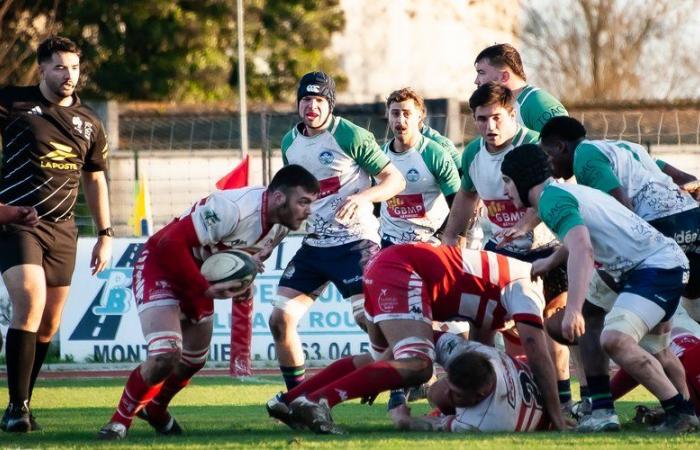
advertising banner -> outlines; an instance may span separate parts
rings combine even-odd
[[[91,251],[96,239],[80,238],[78,245],[77,262],[70,293],[63,315],[60,331],[61,357],[72,356],[76,362],[119,362],[142,361],[146,356],[146,348],[131,290],[131,279],[133,266],[145,240],[144,238],[114,239],[112,265],[96,276],[91,276],[89,265]],[[355,324],[349,302],[344,300],[332,283],[319,298],[301,321],[299,329],[308,364],[323,363],[348,355],[368,351],[369,346],[366,334]],[[274,366],[276,361],[275,349],[268,323],[278,282],[284,268],[301,244],[301,237],[290,236],[280,245],[266,262],[265,272],[258,275],[255,281],[252,350],[253,367]],[[230,356],[231,300],[216,300],[215,304],[214,331],[209,360],[228,363]]]

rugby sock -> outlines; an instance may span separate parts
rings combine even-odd
[[[590,397],[590,390],[589,392],[588,386],[580,385],[579,388],[580,399],[582,400],[585,398]]]
[[[206,363],[202,363],[199,367],[191,367],[193,371],[187,376],[183,378],[173,373],[164,381],[160,390],[150,403],[146,404],[146,414],[155,422],[164,424],[168,418],[167,408],[174,397],[176,395],[189,384],[192,378]]]
[[[610,386],[612,397],[615,400],[620,398],[626,394],[640,384],[630,375],[621,368],[613,377],[610,382]]]
[[[163,384],[162,382],[151,386],[147,385],[140,372],[140,366],[137,366],[131,373],[128,379],[117,408],[111,419],[112,422],[117,422],[122,424],[129,428],[136,414],[142,407],[150,402],[159,392]]]
[[[660,403],[664,410],[668,414],[695,414],[692,405],[688,400],[684,400],[681,394],[677,394],[677,395],[666,400],[662,400]]]
[[[570,379],[566,379],[564,380],[559,380],[557,381],[559,400],[562,405],[571,401],[572,398],[571,391]]]
[[[356,369],[353,360],[354,356],[347,356],[336,361],[307,380],[282,395],[282,399],[286,404],[300,396],[311,393],[350,373]]]
[[[376,361],[371,364],[362,367],[318,390],[306,396],[313,401],[318,401],[322,398],[326,399],[331,408],[341,402],[351,399],[373,396],[381,392],[393,389],[403,388],[405,384],[398,370],[386,361]]]
[[[590,396],[592,403],[592,410],[603,409],[614,409],[614,405],[612,395],[610,389],[610,378],[606,375],[600,375],[598,376],[593,376],[587,377]]]
[[[33,365],[30,379],[29,392],[29,400],[31,401],[32,396],[34,387],[38,376],[40,372],[50,347],[50,342],[42,342],[36,341],[34,363]]]
[[[31,373],[35,354],[36,340],[37,333],[18,329],[9,328],[6,337],[6,357],[7,379],[10,403],[17,405],[29,400],[29,390]]]
[[[281,372],[288,391],[292,390],[293,388],[305,381],[305,365],[301,364],[303,365],[297,366],[280,366],[280,370]]]

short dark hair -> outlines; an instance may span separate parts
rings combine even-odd
[[[505,43],[503,44],[496,44],[483,49],[477,56],[474,63],[478,63],[483,59],[488,59],[490,64],[498,68],[502,69],[506,67],[510,68],[512,72],[524,80],[527,80],[523,66],[521,57],[518,51],[510,44]]]
[[[575,142],[586,137],[586,130],[583,124],[576,119],[568,116],[555,116],[548,121],[543,127],[540,133],[541,141],[560,140],[570,142]]]
[[[70,39],[60,36],[51,36],[43,41],[37,48],[37,60],[39,64],[51,60],[54,53],[63,52],[77,54],[79,58],[81,56],[81,52],[78,46]]]
[[[268,187],[268,191],[281,191],[286,194],[293,188],[298,186],[303,188],[306,192],[314,194],[320,192],[320,184],[316,177],[303,167],[295,164],[291,164],[284,167],[277,172],[273,177]]]
[[[499,82],[492,81],[483,84],[474,91],[469,100],[469,106],[474,114],[478,106],[485,106],[493,104],[499,104],[509,111],[513,111],[514,107],[515,98],[511,90]]]
[[[475,392],[480,388],[492,382],[496,376],[493,366],[485,354],[475,351],[467,351],[456,356],[449,364],[447,368],[447,373],[448,379],[452,384],[461,389],[468,392]]]

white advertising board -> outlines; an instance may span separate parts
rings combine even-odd
[[[145,359],[146,351],[131,288],[132,268],[145,239],[114,239],[112,265],[95,277],[90,274],[89,262],[94,239],[80,238],[78,244],[78,255],[70,293],[63,315],[60,331],[60,349],[62,358],[70,355],[77,361],[112,362],[139,361]],[[333,285],[329,286],[301,322],[299,328],[308,363],[324,362],[368,350],[368,341],[364,332],[355,324],[349,302],[345,301]],[[266,262],[266,270],[255,279],[253,330],[251,354],[254,366],[273,366],[276,359],[273,341],[268,326],[268,322],[278,281],[284,268],[301,244],[301,237],[290,236],[280,245]],[[214,331],[209,360],[226,363],[230,358],[231,300],[219,300],[215,302]]]

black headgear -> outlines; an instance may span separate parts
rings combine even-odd
[[[515,148],[505,155],[504,159],[501,166],[501,172],[513,181],[517,189],[522,203],[527,207],[531,206],[529,200],[528,195],[531,188],[541,183],[550,177],[551,173],[547,156],[541,148],[535,144],[525,144]]]
[[[306,73],[300,80],[297,95],[297,107],[301,99],[306,96],[318,96],[323,97],[328,101],[331,112],[335,105],[335,84],[331,76],[320,71]]]

